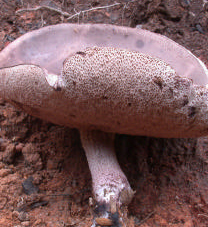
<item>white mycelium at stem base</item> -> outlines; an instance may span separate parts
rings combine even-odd
[[[93,189],[95,200],[99,203],[105,203],[111,206],[113,201],[119,207],[124,204],[125,205],[129,204],[132,198],[134,193],[132,190],[126,177],[122,171],[117,160],[114,148],[114,134],[106,133],[98,131],[87,131],[81,130],[80,132],[82,144],[86,154],[88,162],[92,177],[93,185]]]

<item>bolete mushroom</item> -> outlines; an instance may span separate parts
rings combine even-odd
[[[208,135],[208,71],[203,63],[182,46],[165,37],[145,30],[107,25],[88,25],[62,24],[43,28],[24,35],[5,48],[0,54],[0,96],[31,115],[50,121],[56,124],[63,125],[79,129],[83,147],[86,153],[92,177],[94,198],[96,202],[94,226],[98,225],[109,226],[119,226],[122,222],[122,211],[118,216],[118,211],[130,203],[134,193],[129,184],[117,161],[114,149],[114,133],[170,138],[196,137]]]

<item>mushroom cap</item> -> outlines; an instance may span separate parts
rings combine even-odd
[[[81,25],[61,24],[63,25],[50,26],[27,34],[16,40],[0,53],[0,67],[7,67],[0,70],[0,95],[13,104],[33,115],[55,123],[71,127],[102,130],[108,132],[159,137],[196,137],[208,134],[208,91],[206,87],[208,83],[208,75],[207,70],[203,63],[187,50],[168,38],[140,29],[135,29],[106,25]]]

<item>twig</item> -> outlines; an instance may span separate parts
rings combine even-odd
[[[146,222],[146,220],[147,220],[156,212],[154,211],[152,212],[145,217],[144,219],[139,222],[139,225],[144,224],[142,223]]]
[[[77,16],[79,17],[81,14],[89,13],[88,12],[97,10],[110,8],[116,6],[123,4],[118,2],[110,5],[95,7],[85,10],[80,11],[75,13],[76,14],[69,16],[71,15],[67,12],[64,12],[61,10],[48,6],[39,6],[35,8],[24,8],[16,11],[16,14],[20,14],[25,12],[29,12],[41,10],[48,10],[53,11],[62,15],[62,16],[66,17],[67,21],[71,20],[72,19]],[[131,0],[133,1],[129,1],[128,4],[132,2],[135,2],[135,0]],[[125,7],[126,9],[126,5],[125,3]]]
[[[102,9],[104,9],[120,5],[123,3],[113,3],[115,4],[105,6],[95,7],[85,10],[77,12],[77,13],[67,18],[67,20],[70,20],[77,16],[79,17],[81,13],[82,14],[92,11]]]
[[[208,215],[204,214],[198,214],[198,216],[202,216],[208,218]]]
[[[16,14],[20,14],[25,12],[29,12],[41,10],[46,10],[44,9],[56,12],[60,14],[65,17],[69,17],[71,15],[67,12],[64,12],[61,10],[48,6],[39,6],[35,8],[24,8],[16,11]]]
[[[122,15],[122,27],[123,25],[124,17],[125,9],[128,7],[126,6],[130,3],[128,3],[124,5]]]

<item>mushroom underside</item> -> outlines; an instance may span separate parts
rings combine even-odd
[[[34,64],[46,69],[51,73],[59,75],[64,61],[67,57],[72,55],[77,52],[81,52],[88,47],[111,47],[120,48],[147,54],[159,58],[163,60],[174,68],[177,74],[183,76],[191,78],[198,85],[208,85],[208,70],[202,61],[197,58],[189,51],[175,42],[164,36],[141,29],[133,29],[128,27],[100,24],[84,24],[80,25],[66,23],[68,24],[63,24],[48,26],[28,33],[22,36],[5,48],[0,54],[0,68],[5,67],[9,67],[21,64]]]

